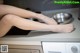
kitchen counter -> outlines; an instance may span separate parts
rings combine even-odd
[[[39,41],[37,42],[46,41],[63,41],[64,42],[65,41],[70,42],[68,41],[73,42],[80,42],[80,20],[78,20],[78,8],[74,8],[74,11],[68,11],[68,9],[64,10],[57,10],[59,13],[59,11],[63,12],[61,11],[71,12],[73,15],[74,21],[71,23],[73,23],[75,28],[76,28],[73,32],[69,33],[58,33],[48,32],[42,31],[44,32],[40,31],[32,31],[27,35],[8,35],[2,38],[0,38],[0,41],[7,41],[5,42],[10,41]],[[55,12],[54,10],[53,12]],[[46,10],[46,12],[47,12],[47,11]],[[52,12],[52,11],[51,10],[51,12]],[[44,12],[43,13],[44,15]],[[74,12],[74,13],[73,14],[73,12]],[[46,15],[46,14],[45,13],[45,15]],[[48,14],[48,16],[49,16],[49,15]]]

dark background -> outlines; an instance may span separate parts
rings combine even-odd
[[[68,4],[64,5],[65,4],[61,5],[63,4],[53,4],[55,3],[53,2],[57,0],[3,0],[6,1],[3,3],[7,4],[19,7],[26,9],[27,9],[27,8],[32,10],[35,11],[42,11],[53,10],[62,9],[71,8],[80,7],[80,4],[76,5],[78,4],[74,5],[69,4],[71,5]],[[63,1],[64,1],[65,0],[63,0]],[[75,1],[76,1],[77,0],[75,0]]]

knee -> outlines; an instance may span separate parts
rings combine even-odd
[[[19,17],[19,16],[12,14],[8,14],[4,16],[2,20],[5,22],[7,22],[12,25],[14,25],[14,23],[16,23]]]
[[[8,14],[4,16],[3,17],[1,21],[4,22],[9,23],[7,24],[13,25],[12,22],[12,21],[16,21],[12,18],[14,18],[12,14]]]
[[[12,14],[6,14],[2,19],[7,21],[12,20],[13,16],[12,18]]]
[[[11,24],[12,24],[12,21],[16,22],[15,21],[16,15],[11,14],[7,14],[1,19],[5,22],[6,21],[7,22]]]

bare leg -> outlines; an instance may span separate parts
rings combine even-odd
[[[37,22],[25,19],[21,18],[21,17],[9,14],[9,15],[4,16],[2,20],[0,22],[0,37],[4,36],[10,29],[12,26],[15,26],[21,29],[26,30],[44,30],[56,32],[70,32],[74,29],[73,28],[72,24],[64,25],[49,25]]]
[[[4,17],[3,18],[0,22],[0,37],[4,36],[11,28],[12,27],[11,23],[7,21],[6,16]]]
[[[52,24],[57,24],[57,22],[55,20],[41,14],[39,14],[26,10],[12,6],[6,5],[0,5],[0,16],[2,16],[6,14],[13,14],[17,15],[21,17],[28,18],[35,18],[40,19],[46,23],[49,24],[54,25]]]

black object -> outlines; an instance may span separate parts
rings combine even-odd
[[[79,10],[79,14],[78,19],[80,22],[80,7]]]
[[[40,12],[40,11],[48,11],[48,10],[68,9],[68,8],[77,8],[77,7],[80,7],[80,4],[74,4],[74,5],[73,4],[55,4],[54,1],[57,1],[57,0],[4,0],[4,4],[9,4],[9,5],[12,5],[26,9],[26,8],[30,8],[31,10]],[[72,1],[72,0],[69,0],[69,1]],[[79,1],[79,0],[76,0],[76,1]],[[60,1],[60,0],[59,0]],[[75,1],[75,0],[74,0]]]
[[[12,27],[11,30],[5,35],[26,35],[31,31],[29,30],[22,30],[16,27]]]

